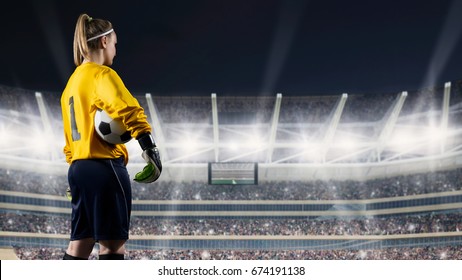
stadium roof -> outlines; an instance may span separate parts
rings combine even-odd
[[[358,1],[305,1],[249,0],[217,1],[213,0],[181,1],[76,1],[28,0],[10,2],[0,18],[0,29],[2,36],[0,64],[0,84],[40,91],[61,91],[74,67],[72,60],[72,43],[75,21],[80,13],[85,12],[94,17],[112,20],[118,35],[118,55],[113,66],[121,75],[129,89],[135,92],[149,92],[159,95],[209,95],[213,92],[220,94],[269,94],[273,96],[279,91],[286,95],[307,94],[332,94],[413,90],[462,78],[462,47],[460,36],[462,25],[462,2],[448,0]]]
[[[282,180],[353,179],[362,180],[396,175],[455,168],[462,165],[462,130],[458,122],[462,109],[460,91],[453,91],[455,104],[450,105],[451,83],[447,83],[441,90],[421,93],[427,104],[433,102],[435,106],[421,108],[419,100],[411,95],[411,107],[418,110],[401,114],[408,96],[407,92],[402,92],[388,102],[381,102],[375,97],[367,99],[378,104],[364,103],[364,99],[357,104],[368,104],[362,108],[354,107],[357,113],[375,107],[371,114],[361,115],[360,121],[341,121],[344,108],[350,104],[348,93],[335,97],[295,97],[296,101],[281,107],[284,98],[282,94],[271,97],[258,97],[262,101],[270,101],[273,109],[251,107],[256,110],[262,109],[271,116],[246,123],[230,123],[219,117],[217,101],[223,99],[213,93],[210,97],[196,97],[188,99],[200,99],[203,106],[200,111],[207,111],[207,118],[197,118],[196,122],[169,119],[161,114],[173,110],[175,115],[188,108],[177,109],[173,103],[162,104],[161,100],[166,98],[155,99],[149,94],[137,97],[146,110],[154,129],[154,136],[160,148],[164,169],[162,180],[207,180],[208,162],[230,163],[257,162],[260,180]],[[34,96],[27,93],[20,98],[20,92],[10,91],[9,99],[20,106],[17,110],[13,108],[0,109],[0,168],[24,169],[63,175],[69,166],[65,163],[62,152],[63,140],[61,118],[55,114],[59,111],[59,99],[52,94],[45,96],[38,92]],[[129,170],[132,174],[146,165],[140,156],[141,151],[136,141],[132,141],[127,144],[130,156]],[[322,118],[313,118],[319,111],[305,103],[297,109],[304,98],[314,103],[318,99],[323,100],[320,106],[327,110]],[[279,115],[293,110],[297,111],[295,120],[286,114],[284,122],[280,121]],[[235,100],[247,98],[224,98],[221,108],[226,104],[236,107]],[[385,107],[379,118],[375,118],[379,107]],[[197,116],[198,109],[187,116]],[[308,114],[309,118],[303,118],[304,113]],[[436,96],[434,101],[429,96]]]

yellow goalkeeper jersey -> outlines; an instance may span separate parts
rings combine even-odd
[[[77,67],[71,76],[61,96],[61,104],[64,129],[65,145],[63,150],[66,156],[66,160],[69,164],[78,159],[96,159],[124,157],[126,165],[128,162],[128,152],[124,144],[109,144],[100,138],[94,128],[94,117],[98,108],[104,110],[114,119],[121,119],[133,138],[137,138],[137,136],[147,132],[152,132],[143,109],[135,98],[130,93],[117,73],[109,67],[89,62],[91,63],[85,63]]]

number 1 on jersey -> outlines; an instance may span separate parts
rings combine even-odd
[[[74,99],[72,95],[69,99],[70,113],[71,124],[72,134],[72,139],[73,141],[77,141],[80,140],[81,137],[77,127],[75,116],[74,103]]]

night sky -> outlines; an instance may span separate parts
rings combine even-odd
[[[117,56],[112,67],[119,73],[129,90],[135,93],[149,92],[155,95],[209,95],[213,92],[225,95],[273,95],[279,92],[288,95],[313,95],[351,93],[367,93],[376,94],[418,89],[431,85],[462,79],[462,43],[460,37],[462,26],[462,1],[437,0],[335,1],[220,0],[120,1],[57,1],[13,1],[2,8],[0,20],[1,37],[0,84],[34,90],[61,92],[74,68],[72,47],[75,24],[80,13],[88,13],[91,17],[111,20],[118,36]]]

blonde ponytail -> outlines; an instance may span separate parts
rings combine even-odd
[[[91,50],[99,49],[99,40],[92,40],[88,41],[89,38],[97,37],[101,34],[107,33],[108,31],[112,29],[112,25],[109,21],[100,19],[94,19],[86,14],[81,14],[78,19],[76,25],[75,29],[73,46],[74,60],[75,65],[77,66],[81,65],[84,59],[89,59],[89,54]]]

